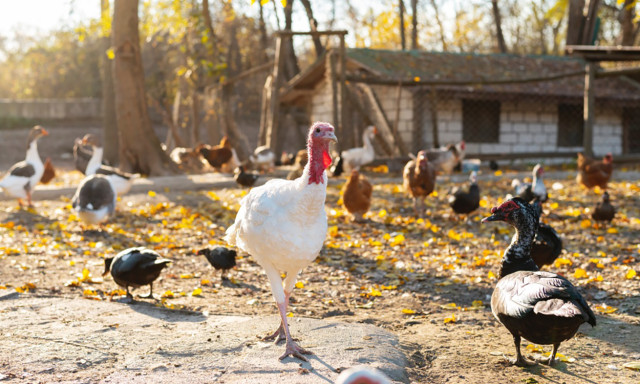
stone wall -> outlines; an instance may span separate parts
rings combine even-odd
[[[0,99],[0,116],[30,119],[57,120],[99,119],[101,116],[101,100],[90,98],[81,98],[77,99],[49,99],[27,100],[18,100]]]

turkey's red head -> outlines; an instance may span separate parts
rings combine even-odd
[[[608,153],[604,156],[603,161],[606,164],[612,163],[613,161],[613,157],[611,153]]]
[[[334,128],[331,124],[323,122],[316,122],[311,127],[309,131],[308,141],[309,167],[310,174],[309,183],[323,183],[323,171],[330,166],[332,159],[329,153],[329,142],[337,142]]]

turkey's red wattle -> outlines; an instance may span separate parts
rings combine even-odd
[[[325,169],[329,167],[331,165],[332,161],[332,159],[328,151],[323,151],[323,164]]]

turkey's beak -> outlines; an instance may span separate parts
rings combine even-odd
[[[338,141],[337,137],[336,137],[334,132],[330,132],[325,135],[325,139],[332,141],[335,143],[339,142]]]

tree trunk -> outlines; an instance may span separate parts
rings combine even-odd
[[[284,77],[283,81],[285,82],[296,76],[300,71],[294,49],[293,44],[293,39],[290,37],[283,37],[282,42],[284,45],[284,57],[285,61],[284,72]],[[292,30],[292,10],[293,0],[288,0],[284,9],[285,13],[285,30],[290,31]]]
[[[235,149],[239,159],[243,160],[247,159],[250,154],[248,139],[239,129],[235,120],[234,109],[230,103],[234,93],[235,82],[229,82],[223,85],[221,95],[221,107],[220,112],[223,129],[231,144]],[[237,38],[237,27],[238,25],[236,20],[232,20],[227,27],[230,39],[227,55],[227,61],[228,65],[227,72],[228,78],[231,78],[239,72],[239,67],[240,63],[237,59],[239,52],[239,46]]]
[[[217,37],[214,30],[211,17],[209,5],[209,0],[203,0],[202,5],[203,3],[203,8],[202,12],[205,25],[209,35],[209,39],[208,43],[210,44],[210,60],[215,61],[217,54]]]
[[[265,62],[269,59],[267,54],[268,42],[268,37],[266,28],[266,24],[264,18],[263,6],[261,1],[258,1],[259,7],[259,20],[260,42],[261,46],[263,50],[263,59]]]
[[[436,2],[435,4],[435,0],[431,0],[431,4],[433,8],[434,9],[436,22],[438,25],[439,30],[440,34],[440,38],[442,46],[442,50],[445,52],[448,51],[448,47],[445,38],[444,27],[440,18],[439,12]]]
[[[414,50],[418,49],[417,38],[417,18],[418,12],[417,8],[418,0],[411,0],[412,12],[412,22],[411,43],[411,49]]]
[[[502,29],[500,12],[498,4],[498,0],[492,0],[492,9],[495,23],[496,27],[496,34],[499,52],[502,53],[507,53],[507,49]]]
[[[404,19],[405,9],[403,0],[399,0],[399,25],[400,29],[401,49],[404,51],[406,48],[405,30]]]
[[[634,45],[634,41],[636,36],[636,29],[634,26],[636,0],[625,0],[623,7],[621,11],[620,19],[621,29],[620,45],[625,46],[630,46]]]
[[[113,65],[116,115],[120,141],[120,168],[126,171],[139,173],[151,176],[156,176],[180,173],[179,168],[162,149],[160,141],[152,128],[148,113],[144,87],[144,77],[139,42],[138,19],[138,0],[115,0],[112,30],[115,58]]]
[[[312,8],[309,0],[301,0],[306,12],[307,16],[309,20],[310,27],[310,31],[317,32],[317,21],[314,17]],[[312,35],[312,39],[315,49],[317,57],[320,57],[324,52],[324,47],[322,44],[318,35]]]
[[[568,23],[566,37],[566,45],[575,45],[580,44],[583,30],[584,26],[584,20],[583,11],[585,4],[585,0],[569,0],[569,6]]]
[[[102,44],[104,53],[101,58],[102,96],[102,120],[103,128],[104,158],[109,164],[114,165],[118,163],[118,129],[116,120],[115,99],[113,79],[112,66],[111,59],[106,55],[106,51],[111,45],[111,37],[104,37]],[[110,7],[109,0],[101,0],[101,17],[103,20],[108,19]]]

